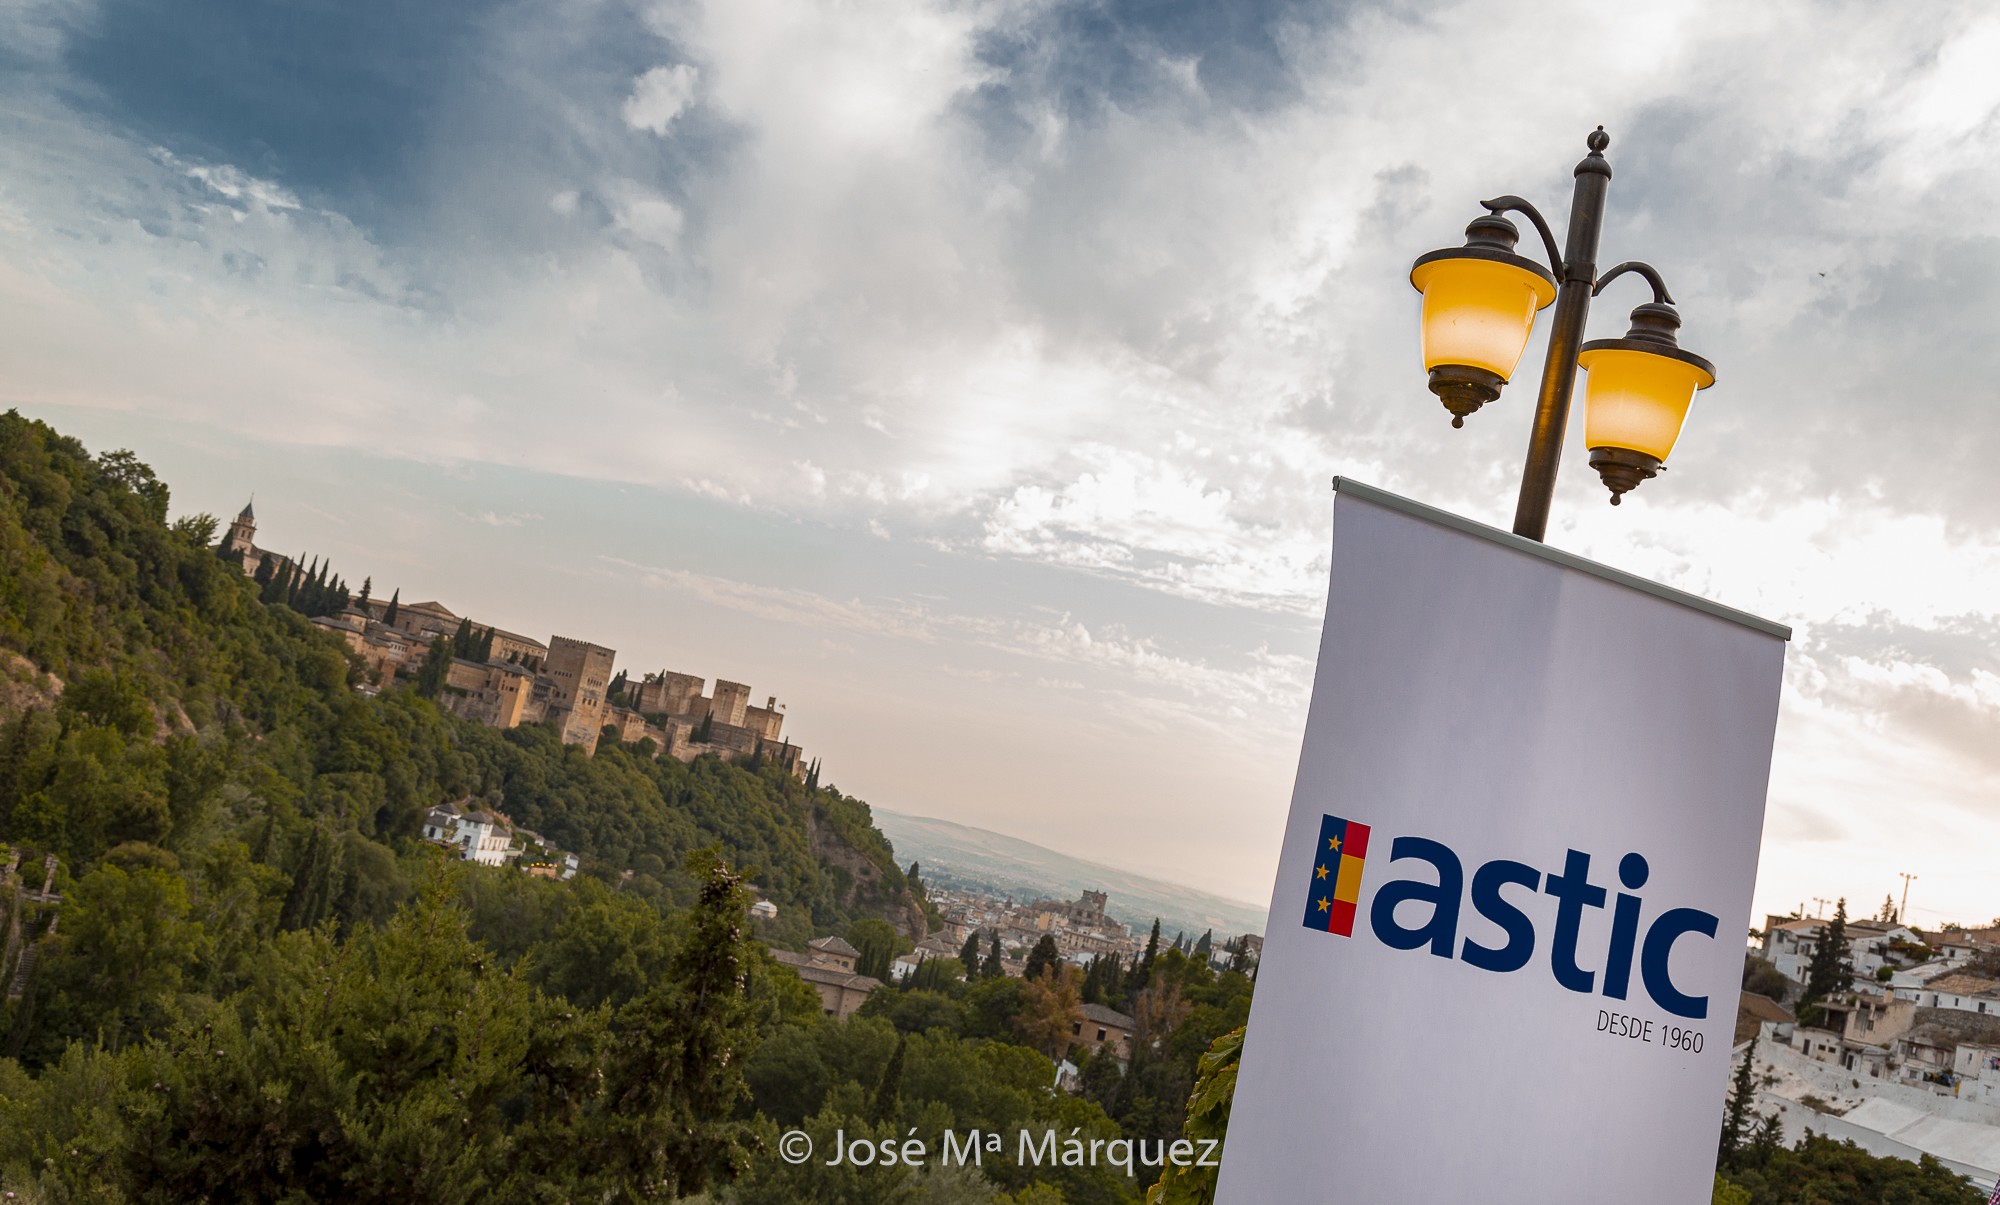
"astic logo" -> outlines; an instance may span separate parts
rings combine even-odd
[[[1671,962],[1676,944],[1688,938],[1715,940],[1720,921],[1716,914],[1690,907],[1667,908],[1647,918],[1645,902],[1638,893],[1651,880],[1650,862],[1635,850],[1617,861],[1617,894],[1590,880],[1594,856],[1573,847],[1564,851],[1561,870],[1543,871],[1516,860],[1494,859],[1470,867],[1452,847],[1427,837],[1394,836],[1368,908],[1366,928],[1380,944],[1400,951],[1422,951],[1490,973],[1523,971],[1545,948],[1547,969],[1558,985],[1569,991],[1624,1001],[1637,983],[1659,1008],[1682,1018],[1705,1019],[1710,999],[1682,992],[1672,979]],[[1302,923],[1310,929],[1352,938],[1360,911],[1362,877],[1372,829],[1368,825],[1323,814]],[[1608,941],[1601,954],[1581,948],[1587,911],[1608,908],[1612,914]],[[1499,946],[1486,944],[1487,933],[1462,934],[1461,920],[1468,907],[1506,939]],[[1535,919],[1537,895],[1554,898],[1553,924],[1545,947]],[[1406,873],[1416,865],[1424,869],[1412,878]]]
[[[1304,915],[1304,927],[1351,938],[1357,913],[1363,869],[1367,853],[1370,830],[1369,825],[1324,815]]]

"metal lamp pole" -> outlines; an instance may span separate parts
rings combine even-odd
[[[1603,226],[1605,201],[1612,171],[1602,152],[1610,143],[1601,125],[1587,137],[1588,154],[1574,169],[1575,184],[1564,253],[1557,259],[1552,234],[1542,216],[1525,199],[1509,196],[1486,203],[1489,209],[1496,204],[1525,213],[1544,236],[1560,284],[1513,529],[1514,533],[1541,542],[1545,537],[1577,371],[1577,355],[1582,342],[1594,288],[1597,284],[1595,262]]]

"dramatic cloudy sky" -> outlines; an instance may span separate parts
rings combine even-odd
[[[1871,909],[1911,871],[1914,920],[1985,919],[2000,912],[2000,426],[1993,332],[1999,323],[2000,17],[1978,3],[1348,3],[972,0],[465,3],[20,0],[0,8],[0,399],[104,447],[134,446],[174,483],[177,510],[231,513],[255,490],[264,541],[517,630],[585,636],[619,648],[623,665],[735,677],[779,698],[833,783],[887,807],[965,820],[1257,902],[1266,898],[1312,672],[1335,472],[1505,525],[1526,434],[1527,386],[1456,433],[1421,385],[1408,262],[1458,239],[1477,198],[1514,190],[1561,211],[1585,131],[1606,124],[1617,174],[1603,257],[1659,263],[1684,309],[1684,341],[1722,366],[1666,476],[1611,511],[1573,439],[1550,541],[1794,625],[1758,906],[1845,895]],[[1619,333],[1637,286],[1600,306],[1593,333]]]

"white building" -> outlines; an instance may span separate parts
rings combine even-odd
[[[425,838],[458,849],[462,859],[489,866],[504,866],[523,851],[513,843],[511,827],[504,818],[483,810],[463,811],[454,803],[446,803],[431,808],[426,814],[423,832]]]
[[[1857,919],[1846,921],[1847,958],[1857,978],[1872,979],[1884,965],[1893,968],[1909,965],[1914,959],[1902,951],[1923,943],[1923,938],[1914,930],[1901,924]],[[1821,934],[1830,922],[1823,919],[1803,919],[1768,916],[1760,953],[1788,978],[1803,983]]]

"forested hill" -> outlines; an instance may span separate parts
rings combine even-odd
[[[282,603],[261,602],[258,587],[212,551],[217,523],[207,515],[168,521],[169,488],[129,451],[93,456],[77,441],[11,411],[0,418],[0,842],[35,858],[56,853],[65,879],[80,880],[101,862],[189,865],[233,842],[269,874],[290,926],[384,920],[412,895],[408,862],[428,806],[470,795],[583,858],[585,872],[671,909],[692,902],[697,887],[683,867],[688,852],[714,844],[781,909],[771,936],[788,945],[867,916],[910,915],[910,892],[865,804],[830,790],[811,791],[776,769],[649,759],[608,740],[593,759],[537,727],[502,732],[450,717],[407,688],[364,698],[342,644]]]

